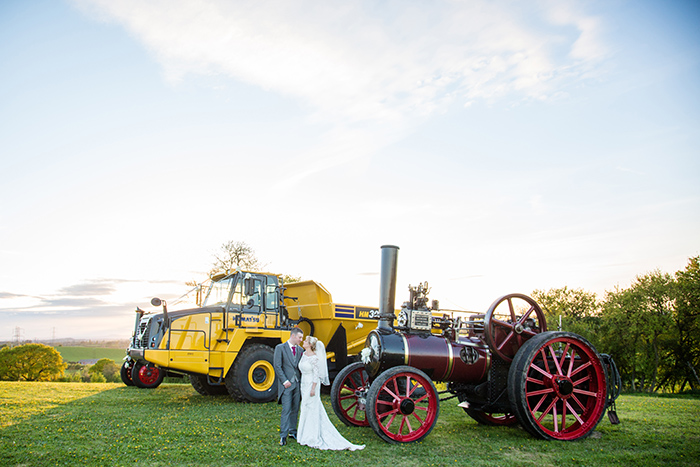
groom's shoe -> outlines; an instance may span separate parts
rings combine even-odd
[[[280,440],[279,445],[281,446],[285,446],[287,444],[286,437],[284,437],[280,438]]]
[[[297,437],[296,434],[289,434],[288,437],[296,441],[297,441]]]

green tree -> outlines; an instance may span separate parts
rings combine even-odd
[[[640,301],[643,321],[643,341],[646,352],[646,372],[648,376],[646,390],[650,392],[658,390],[658,379],[661,367],[667,364],[670,356],[673,337],[674,290],[675,284],[674,278],[669,273],[662,273],[658,270],[649,274],[639,277],[634,285]]]
[[[107,382],[107,381],[104,375],[100,373],[92,373],[90,376],[90,382],[93,383],[103,383]]]
[[[601,329],[601,350],[610,354],[614,357],[624,383],[635,392],[637,342],[640,338],[635,319],[636,313],[631,311],[634,307],[634,297],[630,290],[617,287],[613,290],[606,292],[601,314],[602,318]]]
[[[673,297],[675,284],[672,275],[657,271],[637,277],[629,289],[617,289],[607,293],[603,307],[601,329],[602,333],[603,349],[614,356],[623,378],[633,391],[657,391],[660,371],[669,364],[670,344],[673,338],[673,323],[672,318],[674,307]]]
[[[13,355],[11,351],[11,348],[7,346],[3,346],[0,350],[0,380],[10,380],[12,379],[9,373],[12,366],[13,359]]]
[[[685,269],[676,273],[675,304],[673,315],[674,326],[676,334],[673,348],[674,360],[673,364],[674,368],[673,375],[674,382],[679,384],[681,392],[687,383],[694,389],[700,388],[700,255],[689,259],[688,264]]]
[[[88,372],[92,375],[98,374],[103,376],[107,382],[116,382],[119,377],[120,368],[112,359],[104,358],[99,360],[93,365],[89,368]]]
[[[599,315],[602,306],[595,293],[589,292],[582,289],[570,289],[566,286],[562,288],[554,288],[547,291],[538,290],[532,291],[532,296],[541,306],[545,315],[549,330],[557,329],[561,316],[562,329],[581,335],[589,340],[594,346],[598,347],[600,340],[599,332],[601,321]]]
[[[48,381],[62,377],[67,364],[63,362],[61,355],[52,347],[41,344],[25,344],[8,349],[4,349],[0,351],[0,376],[3,380],[20,381]]]

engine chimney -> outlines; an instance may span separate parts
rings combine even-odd
[[[382,333],[388,333],[392,332],[392,327],[395,316],[394,312],[397,269],[397,263],[399,247],[391,245],[385,245],[381,247],[382,252],[381,261],[380,284],[380,292],[379,311],[380,315],[377,330]]]

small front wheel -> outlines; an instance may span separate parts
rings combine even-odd
[[[376,377],[369,390],[368,395],[367,417],[372,428],[381,438],[390,443],[406,443],[419,441],[425,438],[432,430],[437,420],[439,413],[439,400],[437,391],[432,381],[424,372],[409,366],[396,366],[380,374]]]
[[[165,375],[165,372],[152,364],[138,361],[134,363],[131,374],[131,378],[135,386],[142,388],[152,389],[158,387],[162,382]]]
[[[120,375],[123,382],[126,386],[134,386],[135,384],[131,378],[131,374],[134,363],[133,360],[126,360],[123,364],[120,371]]]

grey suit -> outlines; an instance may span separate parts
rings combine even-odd
[[[280,438],[286,438],[290,434],[296,435],[297,429],[298,414],[300,401],[300,384],[301,376],[298,365],[304,350],[301,346],[296,346],[296,357],[293,353],[288,342],[284,342],[275,347],[274,356],[274,368],[278,382],[278,403],[282,403],[282,410],[280,428]],[[288,381],[292,384],[289,388],[284,388],[283,382]]]

